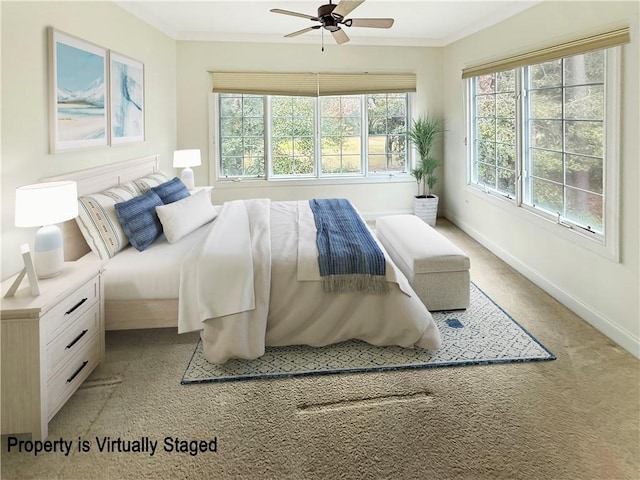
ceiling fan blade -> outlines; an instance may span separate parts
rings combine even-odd
[[[350,27],[357,27],[380,28],[389,28],[394,24],[394,19],[390,18],[356,18],[352,19],[349,19],[343,23]]]
[[[341,0],[340,2],[333,11],[332,14],[342,16],[340,17],[344,18],[352,11],[357,7],[365,1],[363,0]]]
[[[336,30],[331,32],[335,40],[338,45],[348,42],[350,40],[346,33],[340,27]]]
[[[319,28],[322,26],[320,25],[316,25],[318,26],[313,26],[285,35],[286,38],[294,37]]]
[[[294,16],[304,18],[311,20],[318,20],[318,18],[310,15],[279,9],[271,9],[270,11],[274,13],[276,13]]]

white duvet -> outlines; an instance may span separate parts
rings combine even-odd
[[[265,346],[304,345],[322,346],[352,339],[359,339],[374,345],[396,345],[410,348],[414,346],[435,350],[441,347],[440,334],[430,314],[381,246],[387,261],[387,278],[391,293],[378,295],[359,293],[325,293],[319,276],[313,215],[307,202],[274,202],[264,199],[226,202],[207,235],[190,250],[181,268],[179,303],[179,332],[201,330],[204,356],[208,361],[220,364],[231,358],[254,359],[264,355]]]

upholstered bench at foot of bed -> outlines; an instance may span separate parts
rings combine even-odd
[[[431,227],[414,215],[394,215],[377,218],[376,223],[376,235],[395,263],[405,275],[416,293],[430,311],[464,309],[469,306],[470,296],[470,260],[464,252]]]

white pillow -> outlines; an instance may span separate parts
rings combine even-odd
[[[204,190],[201,190],[194,194],[175,202],[165,205],[156,207],[156,211],[161,223],[168,242],[173,244],[185,236],[216,217],[216,212],[210,200],[210,193]]]

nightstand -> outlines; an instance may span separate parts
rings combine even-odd
[[[92,252],[75,262],[65,262],[62,273],[52,278],[39,280],[40,296],[32,297],[26,280],[14,297],[2,298],[0,315],[1,331],[1,385],[2,389],[1,410],[1,424],[2,434],[32,433],[32,440],[45,440],[48,434],[48,423],[87,377],[104,358],[104,300],[101,276],[103,263]],[[8,289],[15,278],[2,282],[2,296]]]

